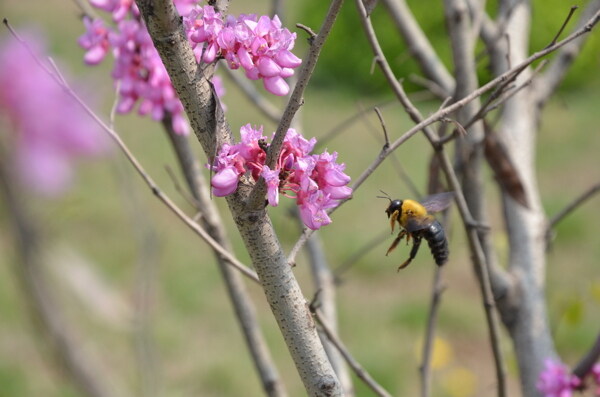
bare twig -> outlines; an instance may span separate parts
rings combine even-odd
[[[358,378],[362,380],[375,394],[381,397],[391,397],[391,394],[375,381],[372,377],[359,363],[351,354],[332,329],[322,314],[320,309],[312,307],[313,313],[330,341],[334,344]]]
[[[389,147],[389,139],[384,119],[379,108],[375,106],[374,110],[378,117],[381,125],[384,136],[385,141],[384,146],[385,148]]]
[[[600,192],[600,182],[599,182],[589,188],[559,212],[553,216],[550,220],[548,224],[548,229],[549,231],[554,228],[557,224],[569,214],[586,201],[592,197],[596,193]]]
[[[571,7],[567,16],[565,20],[553,39],[548,46],[554,45],[566,27],[568,23],[572,17],[574,13],[578,8],[577,4],[576,6],[571,6]]]

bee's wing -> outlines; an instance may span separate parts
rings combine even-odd
[[[447,208],[451,203],[454,197],[454,192],[446,192],[442,193],[431,195],[422,200],[421,203],[427,210],[429,212],[438,212],[443,210]]]
[[[411,217],[407,220],[407,223],[405,228],[408,233],[411,233],[416,231],[425,229],[430,226],[435,219],[432,215],[426,215],[419,217],[415,216]]]

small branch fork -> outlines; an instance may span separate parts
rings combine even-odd
[[[330,32],[342,6],[343,0],[333,0],[331,4],[326,17],[317,36],[310,36],[310,49],[308,55],[304,61],[298,75],[298,79],[287,105],[282,115],[274,137],[267,153],[265,164],[273,169],[278,158],[283,144],[284,139],[295,115],[303,103],[303,95],[312,75],[322,48]],[[261,178],[250,195],[247,206],[249,210],[256,210],[264,207],[264,200],[266,193],[266,185],[263,178]]]

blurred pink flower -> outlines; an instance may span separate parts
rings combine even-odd
[[[315,230],[332,222],[325,210],[337,206],[340,200],[350,197],[353,190],[347,186],[351,178],[343,172],[346,166],[337,163],[337,153],[330,154],[325,152],[320,155],[310,154],[316,142],[315,137],[308,141],[293,129],[288,129],[275,169],[271,170],[265,163],[268,144],[262,128],[256,128],[248,124],[241,128],[241,142],[234,145],[225,144],[221,147],[211,169],[216,172],[212,179],[213,193],[217,196],[226,196],[233,193],[237,188],[241,175],[249,175],[255,182],[262,176],[265,180],[267,187],[267,203],[276,207],[279,203],[279,192],[287,197],[296,199],[296,203],[299,207],[301,218],[306,226]]]
[[[16,168],[26,185],[45,195],[57,195],[65,189],[71,180],[74,169],[75,158],[101,154],[107,147],[107,141],[95,123],[41,66],[34,59],[23,45],[12,38],[0,45],[0,111],[6,115],[14,133],[11,138],[14,144],[13,156]],[[30,34],[24,36],[27,44],[40,60],[46,61],[45,48],[42,40],[37,36]]]
[[[545,362],[545,368],[539,376],[537,387],[540,392],[546,397],[571,397],[573,391],[581,384],[581,380],[576,376],[571,374],[566,366],[559,362],[548,358]]]

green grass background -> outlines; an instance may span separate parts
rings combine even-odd
[[[153,286],[150,334],[156,360],[156,396],[259,396],[261,389],[212,256],[206,246],[157,201],[116,150],[107,160],[81,164],[75,186],[63,199],[51,201],[29,196],[27,201],[46,233],[50,266],[60,266],[65,250],[85,259],[109,294],[129,306],[133,303],[139,262],[146,261]],[[409,251],[402,245],[389,257],[383,256],[392,237],[376,246],[343,274],[338,292],[341,337],[356,358],[391,393],[405,397],[418,394],[418,346],[422,338],[430,297],[433,268],[426,247],[409,268],[398,274],[395,269]],[[599,227],[600,222],[599,199],[595,197],[559,224],[552,249],[548,256],[547,292],[551,321],[559,352],[568,364],[574,364],[596,338],[600,316]],[[444,274],[445,289],[438,327],[440,347],[433,383],[435,396],[494,396],[494,374],[485,321],[462,230],[454,213],[450,230],[451,258]],[[549,103],[541,121],[537,159],[540,190],[547,214],[553,215],[600,178],[598,154],[600,150],[598,54],[591,54],[597,68],[586,83],[561,92]],[[17,260],[8,228],[5,205],[0,206],[0,396],[78,396],[61,369],[55,365],[47,348],[40,348],[40,332],[32,323],[13,269]],[[59,271],[55,278],[68,319],[76,323],[84,341],[80,347],[100,361],[110,378],[134,391],[140,389],[135,357],[136,333],[129,318],[120,316],[119,306],[110,306],[105,316],[66,286]],[[376,198],[380,189],[398,198],[412,195],[389,160],[359,189],[353,199],[335,213],[333,224],[320,231],[332,267],[337,268],[355,253],[357,249],[390,227],[383,211],[387,202]],[[53,54],[78,77],[91,83],[105,99],[101,112],[107,115],[112,96],[108,62],[97,68],[84,67],[75,40],[83,31],[74,2],[6,0],[0,4],[0,14],[21,30],[32,25],[44,31]],[[338,86],[315,84],[308,89],[301,114],[304,136],[319,138],[360,109],[392,99],[389,92],[367,96],[337,80]],[[164,166],[176,168],[169,144],[156,123],[133,116],[117,117],[118,130],[159,185],[192,215],[192,210],[174,188]],[[383,143],[377,117],[371,112],[326,145],[329,150],[339,152],[339,160],[347,164],[347,173],[355,179],[377,155]],[[249,288],[269,344],[292,397],[305,392],[260,289],[251,283]],[[398,149],[395,156],[420,190],[424,190],[430,149],[422,137],[417,136]],[[245,123],[264,124],[266,133],[274,129],[227,80],[228,119],[234,132]],[[268,209],[284,246],[289,250],[301,232],[288,213],[292,202],[283,198],[281,207]],[[490,177],[487,187],[494,241],[502,261],[506,259],[506,241],[497,198],[497,188]],[[395,138],[412,125],[400,107],[395,104],[382,108],[389,134]],[[249,262],[222,199],[214,198],[221,209],[239,258]],[[508,360],[510,389],[516,391],[517,375],[509,338],[503,330],[502,348]],[[314,293],[306,260],[301,254],[295,271],[308,298]],[[268,12],[268,3],[263,2],[233,2],[232,12]],[[142,229],[154,237],[150,248],[141,249],[136,236]],[[435,109],[435,104],[418,101],[423,114]],[[372,395],[360,382],[355,381],[359,396]],[[304,54],[303,33],[299,32],[298,54]],[[291,20],[302,14],[296,8],[288,10]],[[370,58],[368,48],[352,48]],[[193,146],[205,162],[198,144]],[[368,66],[361,72],[368,76]]]

